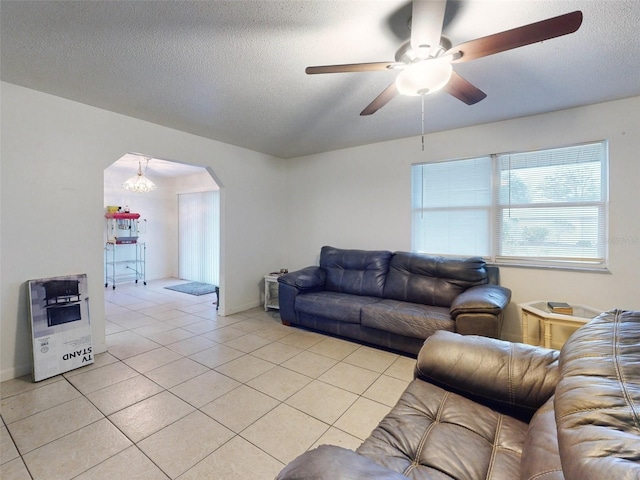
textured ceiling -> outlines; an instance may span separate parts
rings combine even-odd
[[[374,115],[360,118],[359,112],[395,79],[396,71],[307,76],[305,66],[393,60],[396,49],[409,37],[410,3],[403,1],[311,0],[276,1],[2,1],[0,5],[1,27],[1,80],[239,146],[285,158],[418,135],[421,129],[421,107],[419,97],[398,97]],[[455,70],[488,94],[486,99],[471,107],[441,92],[425,99],[425,130],[438,131],[640,95],[640,2],[636,0],[492,0],[470,0],[448,3],[444,32],[455,44],[576,10],[583,10],[585,20],[577,33],[454,66]]]

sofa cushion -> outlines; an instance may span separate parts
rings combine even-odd
[[[364,306],[381,300],[377,297],[359,296],[342,293],[323,291],[319,291],[297,296],[295,300],[295,311],[344,322],[361,324],[361,311]]]
[[[347,250],[326,246],[321,248],[320,265],[326,272],[326,280],[325,289],[329,291],[358,295],[382,297],[386,277],[392,252],[383,251]]]
[[[363,326],[374,328],[405,336],[424,339],[439,330],[455,331],[455,323],[450,317],[448,308],[442,307],[436,307],[387,299],[362,306],[361,322]]]
[[[322,445],[317,448],[306,452],[295,459],[284,468],[275,479],[280,480],[357,480],[361,479],[372,480],[409,480],[405,476],[380,465],[370,459],[357,454],[353,451],[341,447],[330,445]]]
[[[559,365],[561,378],[556,387],[555,400],[555,411],[558,427],[558,440],[564,475],[567,480],[624,479],[640,479],[640,312],[614,310],[600,315],[573,333],[562,348]]]
[[[527,429],[526,423],[496,412],[487,407],[423,381],[414,380],[404,392],[397,404],[359,448],[357,452],[374,460],[384,466],[413,479],[464,479],[512,480],[519,477],[522,449]]]
[[[524,445],[521,464],[521,480],[564,480],[557,438],[557,429],[555,417],[553,396],[535,413],[530,423]]]
[[[462,259],[439,257],[407,252],[395,252],[391,260],[384,289],[384,297],[402,301],[444,307],[450,307],[454,299],[464,291],[473,286],[488,283],[484,260],[478,257]]]

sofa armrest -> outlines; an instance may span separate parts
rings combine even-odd
[[[278,278],[279,283],[294,287],[300,290],[311,289],[317,288],[323,286],[326,280],[326,274],[325,270],[318,266],[310,266],[297,271],[285,274]]]
[[[279,287],[279,302],[280,316],[283,324],[290,325],[298,323],[295,307],[296,298],[300,293],[317,291],[324,289],[326,278],[326,272],[320,266],[311,266],[278,277]]]
[[[405,476],[378,464],[372,460],[353,451],[338,446],[322,445],[317,448],[306,452],[295,459],[284,468],[277,476],[275,480],[337,480],[341,479],[394,480],[410,480]]]
[[[416,367],[416,377],[442,387],[507,414],[529,421],[532,416],[553,394],[559,377],[558,368],[559,351],[478,336],[468,336],[446,331],[438,331],[427,339],[418,355]]]
[[[463,292],[454,299],[450,308],[450,314],[454,320],[461,314],[490,314],[499,316],[510,301],[511,297],[511,291],[504,287],[497,285],[485,284],[472,287]]]

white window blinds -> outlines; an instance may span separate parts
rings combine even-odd
[[[499,154],[479,158],[412,165],[413,251],[450,255],[478,255],[500,264],[594,268],[605,268],[607,255],[608,173],[607,142],[595,142],[587,144],[530,152]]]

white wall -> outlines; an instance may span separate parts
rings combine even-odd
[[[0,242],[2,253],[0,280],[1,336],[0,381],[28,373],[31,369],[31,353],[26,282],[31,279],[87,272],[94,343],[97,352],[105,350],[104,321],[103,236],[104,230],[103,179],[104,169],[127,152],[143,152],[157,157],[205,167],[214,172],[221,188],[221,253],[221,313],[228,314],[259,305],[259,284],[264,274],[283,262],[284,199],[284,160],[156,125],[2,82],[1,109],[1,142],[2,176],[0,186],[0,203],[2,223]]]
[[[477,156],[486,154],[551,147],[603,139],[610,141],[610,274],[501,267],[501,283],[513,290],[512,303],[507,311],[503,339],[521,340],[520,319],[516,304],[531,300],[557,300],[589,305],[603,310],[615,307],[640,309],[640,211],[637,192],[640,179],[640,96],[629,99],[496,123],[431,134],[425,137],[426,152],[422,152],[419,137],[393,141],[299,158],[290,162],[287,174],[288,250],[284,260],[290,270],[317,263],[321,245],[329,245],[344,248],[411,250],[410,169],[412,163]]]

